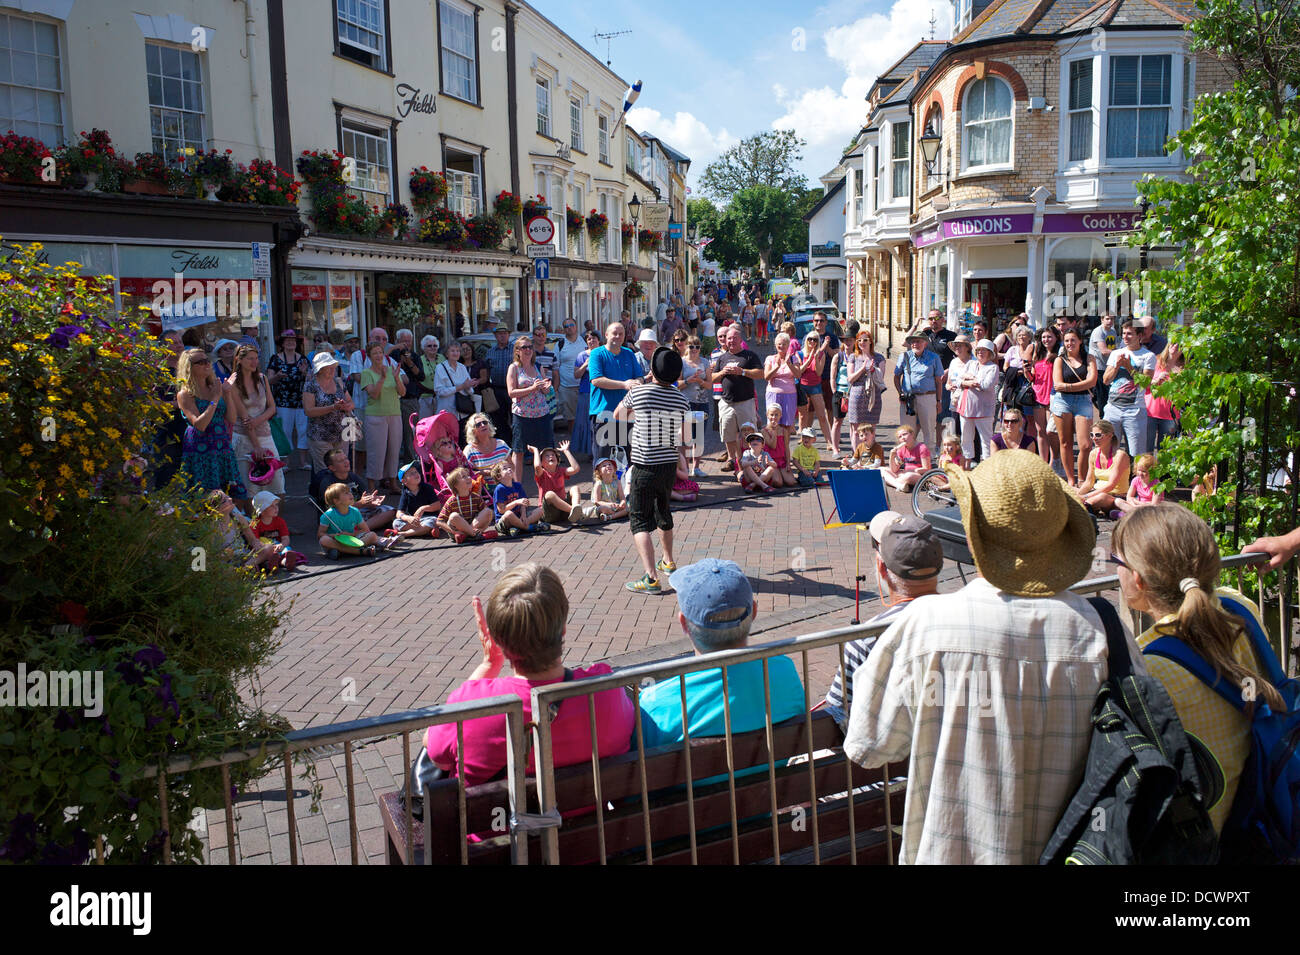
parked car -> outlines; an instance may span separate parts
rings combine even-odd
[[[483,332],[462,336],[458,341],[472,343],[477,357],[481,356],[485,350],[495,345],[495,334],[491,332]],[[564,339],[564,335],[557,332],[547,332],[548,349],[555,352],[558,348],[558,343]],[[511,332],[510,341],[522,335],[529,334],[524,331]]]
[[[815,312],[825,312],[827,319],[827,329],[838,338],[842,340],[845,336],[844,326],[839,312],[836,306],[832,304],[820,303],[822,304],[811,304],[797,308],[791,319],[795,323],[797,340],[802,342],[806,335],[813,330],[813,323]]]

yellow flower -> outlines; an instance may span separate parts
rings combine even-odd
[[[82,465],[82,469],[88,474],[94,474],[93,465],[91,461],[87,459],[83,459],[81,463]]]
[[[29,347],[27,344],[20,342],[12,344],[13,349],[18,352],[23,352],[27,351]]]
[[[19,451],[20,455],[25,456],[30,456],[34,450],[33,446],[29,443],[25,443],[20,446]]]
[[[60,475],[67,479],[71,479],[73,477],[73,473],[68,464],[64,463],[59,465],[58,471]]]
[[[120,438],[120,432],[116,429],[111,427],[107,427],[104,432],[111,440],[116,441]]]
[[[93,340],[88,334],[82,333],[74,339],[75,342],[82,345],[87,345],[91,344]]]

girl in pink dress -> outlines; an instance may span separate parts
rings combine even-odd
[[[884,482],[899,491],[908,492],[924,472],[931,469],[931,455],[927,445],[916,442],[916,431],[912,426],[905,424],[898,429],[896,434],[898,443],[891,452],[888,467],[882,475]]]

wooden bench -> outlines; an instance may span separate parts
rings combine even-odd
[[[842,752],[843,734],[829,713],[814,712],[811,723],[813,751],[819,751],[810,774],[808,763],[808,728],[802,716],[773,727],[773,745],[778,762],[800,755],[804,761],[775,770],[777,833],[781,862],[811,861],[815,829],[821,862],[849,862],[853,853],[849,837],[852,818],[857,863],[887,863],[885,792],[881,772],[852,765]],[[695,780],[693,809],[697,859],[701,864],[770,863],[775,857],[765,729],[733,735],[737,836],[733,843],[726,745],[722,738],[691,740],[691,773]],[[679,743],[646,750],[645,765],[652,860],[647,857],[640,770],[636,751],[600,761],[605,860],[613,864],[690,864],[690,821],[684,748]],[[461,864],[457,781],[449,778],[431,787],[424,818],[437,824],[430,827],[414,822],[413,858],[407,859],[406,816],[399,791],[381,796],[390,864],[424,863],[426,851],[435,864]],[[593,864],[601,862],[600,836],[590,762],[555,770],[557,803],[565,818],[558,831],[560,863]],[[466,789],[467,831],[483,838],[468,844],[468,862],[473,865],[510,864],[510,843],[502,825],[508,814],[507,782],[495,781]],[[901,825],[904,795],[902,780],[889,784],[890,819],[895,827]],[[541,862],[540,838],[529,833],[528,862]],[[527,779],[528,812],[537,812],[536,781]],[[699,781],[719,776],[723,779],[701,786]],[[764,767],[748,776],[739,773],[752,767]],[[893,836],[895,859],[899,837]]]

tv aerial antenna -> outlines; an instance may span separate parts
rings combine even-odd
[[[593,38],[597,45],[601,39],[606,40],[607,52],[607,58],[606,63],[607,67],[612,66],[611,49],[611,45],[612,39],[624,35],[629,35],[633,32],[630,30],[617,31],[602,33],[598,31],[593,33]]]

